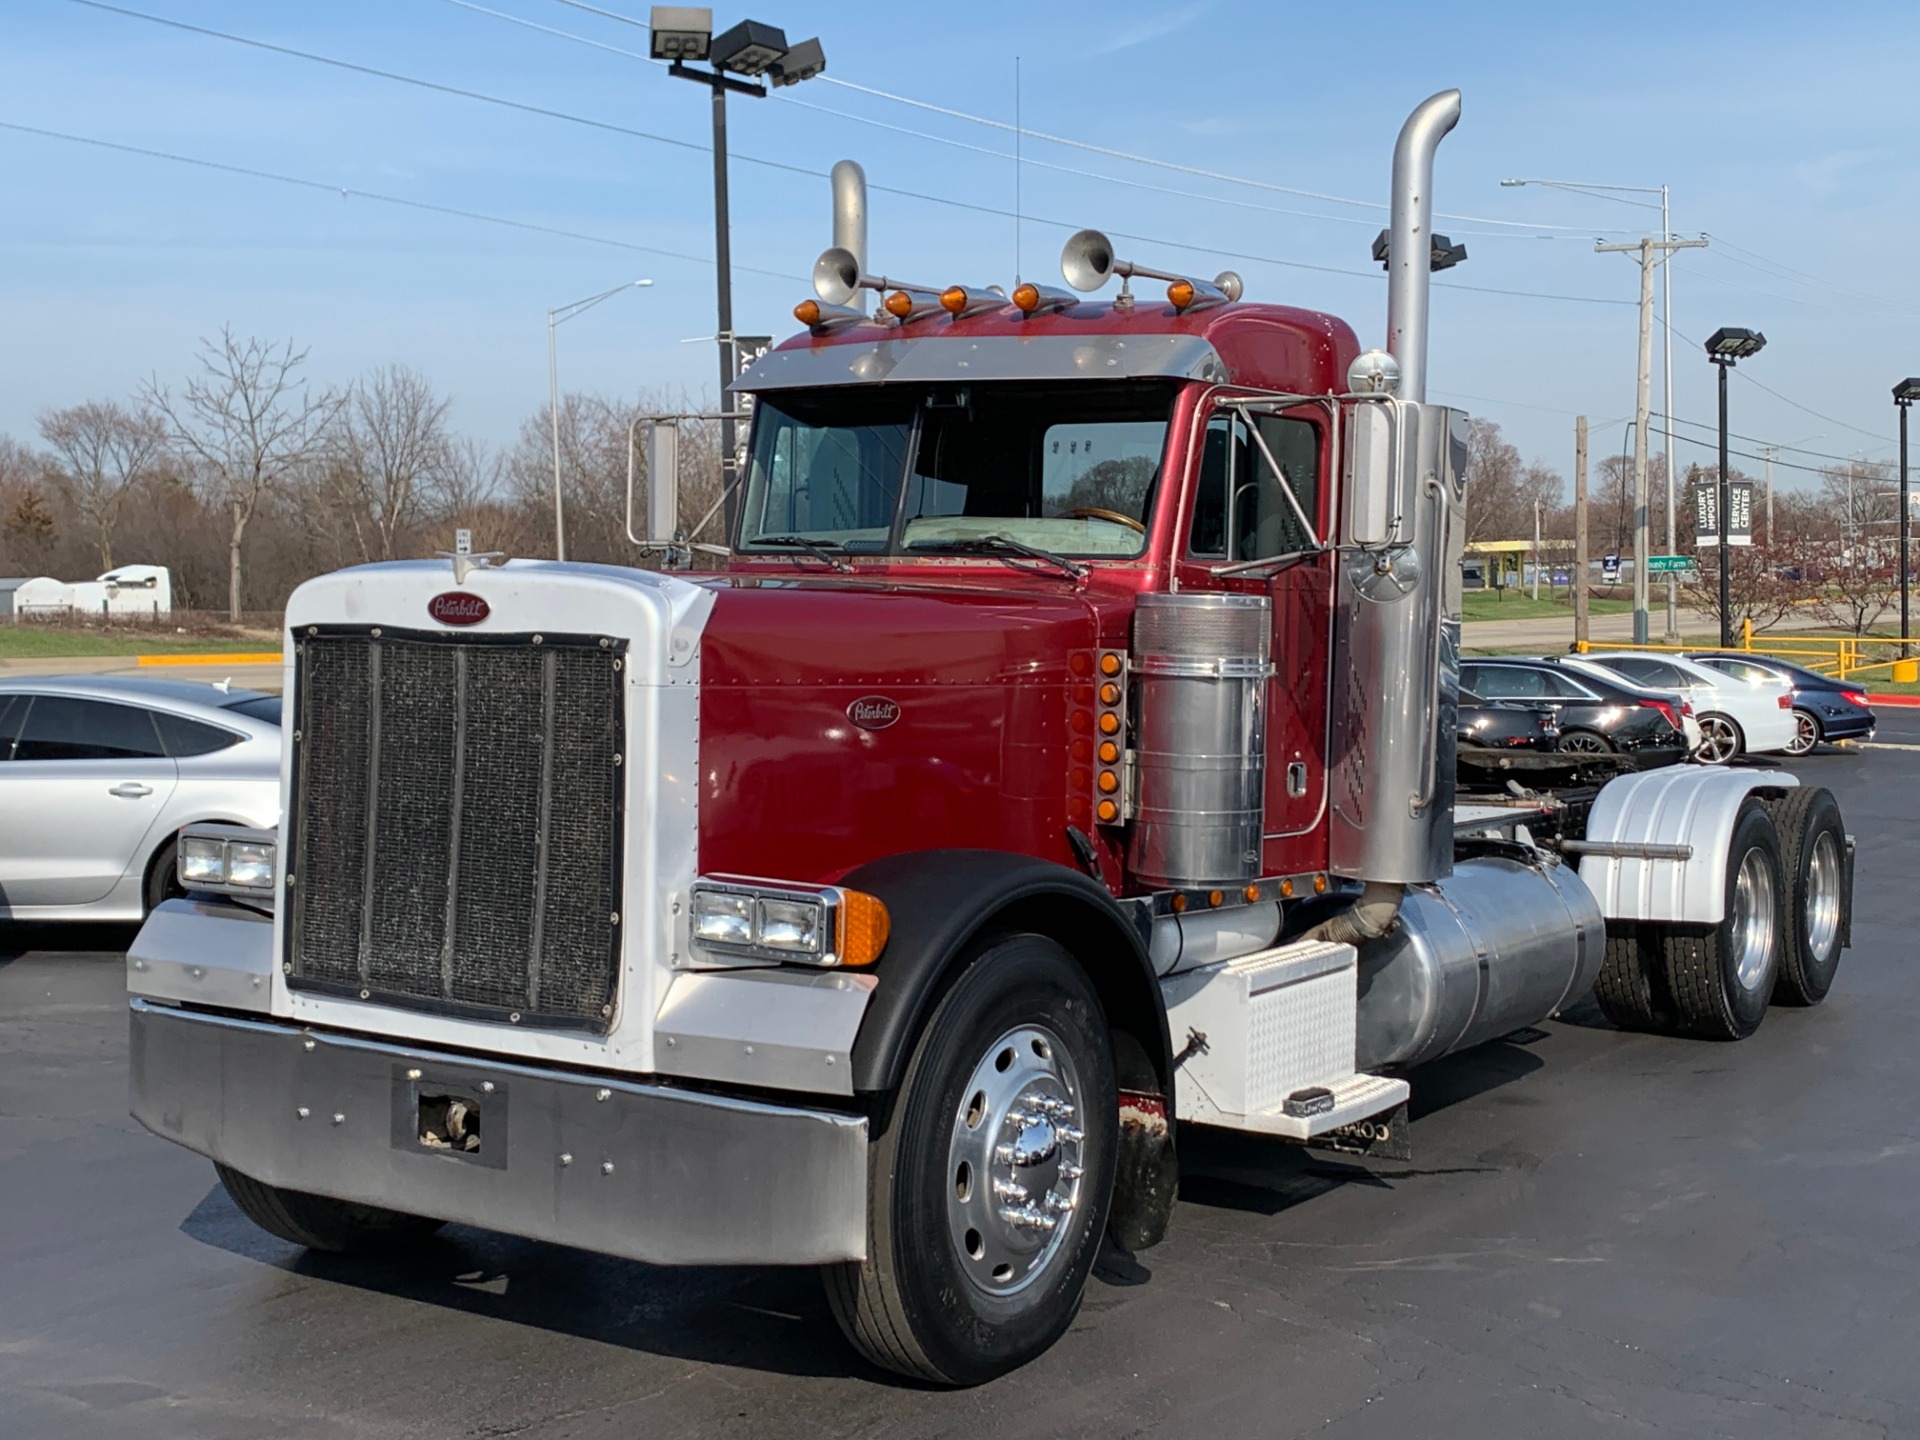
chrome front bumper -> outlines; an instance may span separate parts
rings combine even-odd
[[[267,1183],[660,1264],[814,1264],[865,1258],[867,1121],[862,1117],[513,1064],[157,1005],[137,998],[131,1002],[131,1111],[152,1132]],[[480,1149],[474,1154],[425,1147],[420,1140],[421,1100],[457,1096],[480,1110]]]

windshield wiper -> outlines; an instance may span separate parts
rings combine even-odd
[[[1063,574],[1076,580],[1084,579],[1090,573],[1087,567],[1058,554],[999,534],[993,534],[973,538],[915,541],[908,546],[908,550],[935,553],[974,553],[1034,559],[1056,566]]]
[[[757,546],[791,547],[802,549],[839,572],[854,573],[854,568],[845,560],[835,555],[820,543],[798,535],[759,536],[750,543]]]

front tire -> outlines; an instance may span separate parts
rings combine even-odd
[[[337,1253],[365,1253],[397,1248],[432,1235],[444,1222],[368,1205],[334,1199],[271,1185],[217,1163],[215,1168],[229,1196],[248,1219],[270,1234],[304,1248]]]
[[[150,915],[164,901],[171,898],[183,898],[188,893],[178,880],[176,863],[178,839],[173,837],[159,847],[149,865],[143,884],[144,915]]]
[[[868,1259],[824,1271],[828,1303],[850,1342],[873,1363],[917,1379],[953,1386],[975,1385],[1012,1370],[1047,1350],[1072,1323],[1106,1227],[1116,1156],[1118,1090],[1103,1008],[1087,977],[1061,946],[1042,935],[1022,934],[985,941],[922,1028],[887,1122],[869,1148]]]

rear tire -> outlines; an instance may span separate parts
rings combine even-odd
[[[1796,735],[1786,748],[1786,754],[1793,756],[1800,756],[1812,753],[1824,739],[1822,728],[1818,719],[1812,712],[1796,708],[1793,712],[1796,724]]]
[[[1675,1006],[1675,1032],[1704,1038],[1738,1040],[1754,1033],[1763,1019],[1779,973],[1786,940],[1785,887],[1779,839],[1763,801],[1749,797],[1738,814],[1729,847],[1722,922],[1710,928],[1662,926],[1659,933],[1665,979]]]
[[[1672,1029],[1671,1007],[1657,991],[1656,982],[1663,956],[1654,932],[1644,924],[1628,921],[1608,922],[1604,963],[1594,983],[1594,997],[1609,1021],[1622,1030],[1658,1033]]]
[[[1830,991],[1842,954],[1845,924],[1845,837],[1839,805],[1826,787],[1798,787],[1767,803],[1778,835],[1787,893],[1787,914],[1783,958],[1773,997],[1775,1003],[1798,1006],[1817,1005]]]
[[[1118,1121],[1115,1071],[1106,1023],[1097,993],[1072,958],[1049,938],[1025,933],[985,941],[921,1030],[887,1122],[869,1147],[868,1259],[823,1269],[828,1303],[851,1344],[876,1365],[931,1383],[958,1386],[979,1384],[1024,1364],[1050,1347],[1073,1321],[1105,1229],[1113,1185]]]
[[[1555,743],[1555,749],[1560,752],[1597,754],[1612,753],[1616,748],[1611,740],[1597,732],[1584,729],[1571,729],[1563,732]]]
[[[425,1238],[441,1227],[444,1222],[377,1207],[309,1194],[267,1184],[216,1162],[215,1168],[226,1191],[243,1214],[262,1229],[279,1238],[310,1249],[338,1253],[365,1253],[395,1248]]]
[[[1702,763],[1712,765],[1728,764],[1744,752],[1744,736],[1738,724],[1728,715],[1712,713],[1698,717],[1703,739],[1694,757]]]

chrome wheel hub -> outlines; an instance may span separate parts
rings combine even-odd
[[[1818,723],[1813,716],[1804,711],[1795,711],[1796,732],[1794,740],[1788,747],[1789,753],[1796,755],[1810,753],[1817,746],[1819,739]]]
[[[1741,860],[1734,891],[1730,930],[1736,980],[1744,990],[1752,993],[1771,980],[1775,945],[1775,876],[1763,850],[1750,849]]]
[[[1830,831],[1822,831],[1815,840],[1807,872],[1806,895],[1807,940],[1814,959],[1824,964],[1833,954],[1838,942],[1841,920],[1842,862],[1838,845]]]
[[[1045,1272],[1060,1250],[1082,1196],[1084,1135],[1079,1126],[1080,1078],[1058,1037],[1041,1025],[1023,1025],[1007,1032],[989,1047],[970,1076],[953,1119],[947,1174],[949,1231],[963,1271],[978,1288],[991,1295],[1010,1295],[1024,1288]]]

